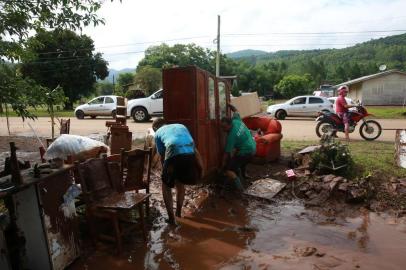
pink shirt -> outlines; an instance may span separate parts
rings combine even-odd
[[[348,112],[348,108],[347,108],[343,105],[347,105],[347,103],[345,99],[345,97],[340,95],[340,97],[339,95],[336,101],[336,111],[337,115],[339,113],[343,113]]]

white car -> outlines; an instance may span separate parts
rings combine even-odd
[[[288,116],[303,116],[316,117],[319,111],[326,111],[333,112],[333,106],[331,102],[327,98],[323,97],[309,96],[299,96],[291,99],[282,104],[270,105],[267,109],[267,113],[281,120],[285,119]]]
[[[151,117],[156,116],[163,116],[163,91],[164,90],[160,89],[148,97],[135,99],[128,101],[127,106],[127,116],[132,116],[135,122],[141,122],[148,121]]]
[[[336,111],[336,107],[335,103],[338,97],[331,97],[327,99],[333,104],[333,108],[334,112]],[[352,105],[356,105],[356,104],[352,99],[345,97],[345,99],[347,103],[347,104]],[[349,108],[349,110],[356,110],[356,108]]]
[[[111,116],[115,119],[116,112],[117,100],[117,96],[111,95],[106,96],[100,96],[93,99],[87,103],[79,106],[75,109],[74,114],[78,119],[82,119],[86,116],[90,116],[92,118],[96,118],[96,116]]]

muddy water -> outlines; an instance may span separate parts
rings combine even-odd
[[[75,264],[72,269],[313,269],[405,269],[406,261],[406,219],[397,219],[364,211],[353,217],[335,217],[315,211],[305,209],[300,202],[287,202],[275,204],[240,199],[232,200],[213,196],[209,196],[202,204],[198,211],[179,220],[180,225],[177,229],[166,226],[162,217],[156,219],[151,231],[149,244],[144,245],[139,238],[127,245],[131,251],[119,257],[112,255],[114,250],[101,250],[84,261]],[[157,205],[160,209],[163,205]]]

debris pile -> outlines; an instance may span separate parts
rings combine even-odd
[[[347,145],[334,141],[334,138],[328,137],[323,137],[320,145],[310,146],[303,149],[293,156],[294,165],[299,167],[297,169],[304,169],[308,170],[317,174],[325,174],[332,173],[336,175],[346,175],[352,170],[354,163]]]
[[[306,205],[311,206],[319,206],[329,199],[334,199],[343,200],[348,203],[361,203],[372,198],[375,189],[369,178],[365,178],[360,180],[349,180],[341,176],[337,176],[332,174],[327,175],[307,177],[299,177],[298,182],[295,189],[295,193],[298,197],[306,200]]]
[[[295,180],[292,184],[292,192],[294,196],[306,200],[306,205],[311,206],[320,206],[329,199],[334,199],[351,203],[360,203],[368,201],[372,198],[375,193],[375,186],[370,176],[359,179],[352,179],[348,178],[354,165],[348,146],[335,141],[331,136],[326,136],[321,139],[321,145],[309,146],[294,154],[292,162],[295,168]]]

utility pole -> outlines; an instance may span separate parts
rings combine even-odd
[[[219,77],[220,75],[220,15],[218,15],[218,22],[217,37],[216,42],[217,40],[217,47],[216,64],[216,77]]]

